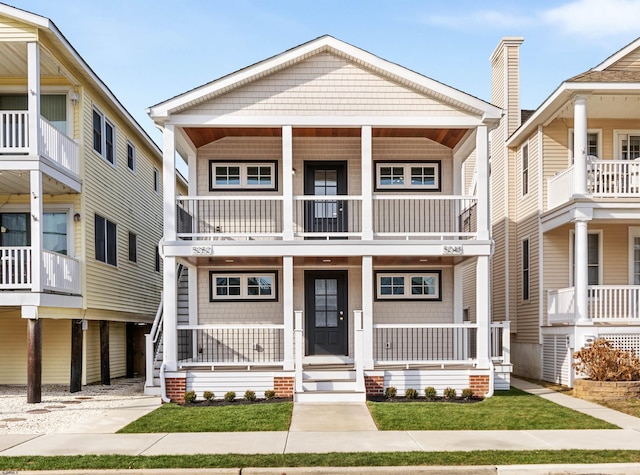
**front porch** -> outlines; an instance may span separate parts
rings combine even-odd
[[[548,291],[547,304],[547,313],[549,325],[564,324],[573,325],[577,323],[630,324],[640,325],[640,285],[588,285],[587,289],[588,299],[586,318],[580,319],[576,312],[575,297],[575,287],[570,287]]]

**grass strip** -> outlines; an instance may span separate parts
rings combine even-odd
[[[377,402],[368,402],[371,414],[380,430],[540,430],[589,429],[614,429],[619,428],[614,425],[562,406],[512,387],[509,391],[497,391],[494,396],[477,403],[415,402],[407,403]]]
[[[587,464],[606,463],[640,463],[640,450],[627,451],[621,450],[560,450],[506,451],[492,450],[486,451],[452,452],[424,452],[346,453],[251,455],[237,454],[173,456],[134,456],[112,455],[58,456],[47,457],[43,456],[19,457],[0,456],[0,470],[63,470],[120,469],[201,468],[287,467],[340,467],[385,466],[441,466],[539,464],[569,464],[578,462]]]

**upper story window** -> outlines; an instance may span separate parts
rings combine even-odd
[[[529,190],[529,158],[528,143],[522,147],[521,152],[522,177],[522,196],[527,195]]]
[[[155,192],[158,193],[160,192],[160,174],[158,169],[154,167],[153,172],[153,187]]]
[[[103,217],[96,214],[95,217],[95,256],[96,260],[115,266],[117,265],[117,236],[116,225]]]
[[[587,157],[593,157],[602,158],[601,143],[602,143],[601,136],[601,129],[589,129],[587,135]],[[570,128],[569,133],[568,145],[569,153],[569,158],[570,164],[574,164],[574,143],[575,137],[574,130]]]
[[[128,258],[130,262],[137,263],[137,236],[134,232],[129,232],[128,237]]]
[[[621,160],[635,160],[640,158],[640,131],[615,131],[614,135],[616,136],[615,145],[615,152],[614,159]]]
[[[527,238],[522,240],[522,300],[529,300],[530,296],[530,240]]]
[[[395,272],[376,272],[376,299],[381,300],[441,300],[441,271],[437,270],[431,271]]]
[[[42,93],[40,97],[40,112],[43,117],[62,133],[67,134],[67,98],[66,94],[50,94]],[[26,94],[0,94],[0,110],[28,111],[28,98]]]
[[[136,168],[136,150],[134,145],[129,141],[127,141],[127,166],[130,170],[135,172]]]
[[[423,162],[375,162],[376,182],[376,190],[421,191],[440,191],[441,187],[440,182],[440,161],[427,161]]]
[[[277,300],[277,293],[276,288],[277,276],[277,272],[259,273],[250,273],[222,272],[210,271],[210,301],[226,300],[236,301],[240,300],[245,301],[258,301],[269,300],[273,301]]]
[[[116,156],[115,153],[115,127],[101,112],[94,108],[93,111],[93,149],[106,160],[113,165],[115,165]]]
[[[277,171],[277,164],[273,161],[257,161],[253,162],[233,161],[224,162],[210,160],[210,191],[221,190],[249,190],[253,189],[264,190],[277,190],[277,185],[276,173]]]

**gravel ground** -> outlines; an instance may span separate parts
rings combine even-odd
[[[105,414],[110,409],[125,407],[131,404],[132,399],[141,399],[145,397],[143,393],[144,380],[140,378],[123,378],[112,380],[112,385],[84,385],[81,392],[69,393],[67,385],[43,385],[42,392],[42,402],[38,404],[27,404],[26,399],[26,386],[0,385],[0,434],[34,434],[63,433],[73,426],[96,419]]]

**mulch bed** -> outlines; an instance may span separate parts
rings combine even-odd
[[[232,402],[225,401],[224,399],[215,399],[211,401],[199,400],[189,403],[181,404],[185,407],[196,407],[219,406],[233,406],[255,404],[267,404],[285,402],[289,402],[293,401],[293,398],[288,398],[257,399],[253,401],[246,400],[241,398],[236,400]]]
[[[367,401],[378,402],[410,403],[422,402],[423,403],[455,403],[464,404],[482,402],[484,399],[479,397],[465,398],[458,397],[447,399],[443,397],[437,397],[434,399],[427,399],[424,397],[411,398],[401,397],[386,398],[383,394],[379,396],[368,396]]]

